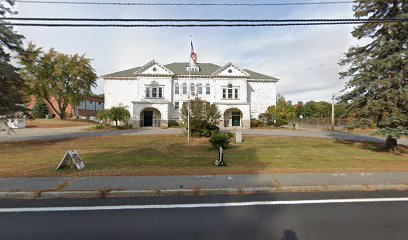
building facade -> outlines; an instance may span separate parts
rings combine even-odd
[[[198,97],[210,103],[215,103],[218,107],[222,116],[221,128],[250,128],[250,119],[258,118],[258,115],[266,111],[267,107],[276,104],[276,86],[278,79],[245,69],[241,69],[231,63],[221,66],[210,63],[198,63],[193,66],[188,63],[174,63],[163,65],[153,60],[142,67],[138,67],[102,76],[104,80],[105,106],[108,109],[114,106],[126,105],[131,114],[130,122],[136,127],[167,127],[170,121],[181,121],[181,106],[190,99]]]
[[[104,109],[104,97],[96,96],[90,96],[85,100],[81,101],[79,105],[75,106],[68,104],[65,113],[67,118],[78,118],[96,120],[96,117],[99,111]],[[48,102],[44,100],[43,102],[46,104],[48,113],[51,114],[56,118],[61,118],[55,112]],[[33,110],[34,107],[37,101],[33,95],[28,105],[28,109]],[[53,106],[59,110],[58,103],[55,98],[56,97],[51,96],[50,101]]]

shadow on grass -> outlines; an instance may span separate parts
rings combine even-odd
[[[408,154],[408,147],[403,145],[399,145],[398,147],[398,151],[389,151],[383,146],[385,145],[381,143],[363,142],[356,141],[344,140],[336,139],[335,141],[336,143],[355,148],[358,148],[367,150],[380,153],[389,153],[397,155],[403,155]]]

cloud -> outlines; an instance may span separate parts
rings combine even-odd
[[[330,100],[331,94],[342,89],[345,83],[337,78],[340,68],[337,64],[345,52],[354,42],[350,34],[352,26],[339,26],[328,26],[256,28],[184,28],[180,29],[164,28],[155,29],[139,28],[126,29],[122,28],[38,28],[18,27],[18,31],[37,44],[45,48],[55,47],[59,51],[70,53],[84,53],[93,60],[93,65],[99,75],[101,75],[142,65],[153,59],[165,64],[172,62],[188,61],[189,51],[189,34],[193,35],[194,45],[198,53],[199,62],[212,62],[221,66],[230,61],[242,67],[279,78],[278,91],[293,100]],[[17,4],[20,16],[67,17],[109,17],[188,18],[265,18],[347,18],[353,16],[350,5],[268,8],[178,8],[104,7],[98,8],[94,6],[90,7],[43,5],[29,5]],[[98,81],[97,93],[103,92],[102,81]]]

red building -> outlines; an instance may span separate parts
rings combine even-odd
[[[87,98],[87,99],[83,101],[77,106],[68,105],[66,109],[66,117],[69,118],[75,118],[73,117],[79,118],[94,119],[99,111],[104,109],[104,97],[92,96]],[[47,107],[49,114],[53,114],[55,118],[60,118],[55,112],[48,102],[44,101],[44,102],[47,106]],[[36,103],[36,101],[35,97],[32,97],[30,102],[28,108],[32,110],[34,107]],[[57,102],[54,97],[51,97],[51,102],[55,108],[59,110]]]

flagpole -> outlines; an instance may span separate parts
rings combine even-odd
[[[191,48],[190,50],[189,59],[190,63],[188,69],[189,75],[187,87],[188,93],[188,102],[187,106],[188,110],[188,142],[190,142],[190,106],[191,88],[190,84],[191,80]],[[190,45],[192,42],[192,37],[190,34]]]

